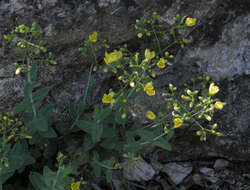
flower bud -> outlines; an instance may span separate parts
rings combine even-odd
[[[204,115],[205,119],[208,119],[206,120],[211,121],[212,120],[211,116],[207,115]]]

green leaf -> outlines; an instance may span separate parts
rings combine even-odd
[[[70,104],[69,109],[71,115],[74,120],[76,119],[78,115],[77,108],[74,104]]]
[[[48,185],[44,182],[43,177],[43,176],[36,172],[31,172],[29,176],[29,178],[32,184],[35,188],[37,190],[46,190],[50,189]]]
[[[32,93],[33,87],[32,83],[28,82],[26,82],[24,86],[24,98],[25,100],[29,100],[30,102],[30,96]]]
[[[88,151],[93,148],[95,144],[93,142],[92,144],[91,135],[88,134],[84,136],[83,150],[87,152]]]
[[[98,142],[100,139],[102,135],[103,130],[103,126],[102,125],[95,122],[84,120],[80,120],[76,122],[76,125],[82,130],[86,132],[91,135],[91,137],[94,143]]]
[[[36,80],[37,76],[37,71],[38,69],[37,64],[32,64],[32,66],[30,72],[30,78],[32,82]]]
[[[99,141],[102,135],[103,130],[103,126],[100,124],[96,124],[98,125],[94,125],[92,129],[92,139],[94,143],[100,142]]]
[[[82,114],[86,108],[86,102],[85,104],[86,100],[84,97],[83,100],[82,100],[77,108],[77,115],[80,115],[78,116],[82,115]]]
[[[92,133],[92,126],[96,124],[95,122],[84,120],[78,120],[76,123],[77,126],[82,130],[87,133],[91,135]]]
[[[110,169],[106,169],[105,172],[107,182],[110,183],[112,179],[112,170]]]
[[[105,126],[102,134],[102,138],[110,138],[118,136],[117,135],[116,129],[111,127]]]
[[[40,131],[39,132],[40,135],[46,138],[56,138],[57,137],[57,133],[55,131],[52,127],[48,127],[48,130],[44,132]]]
[[[48,124],[47,119],[43,116],[41,115],[33,118],[32,123],[33,127],[37,129],[38,131],[45,132],[48,130]]]
[[[153,143],[153,144],[166,150],[171,151],[171,146],[168,142],[168,141],[163,138],[160,138],[160,139],[154,142]]]
[[[168,129],[168,133],[166,139],[165,137],[166,141],[168,141],[173,137],[174,133],[174,129],[170,129],[169,131]]]
[[[24,99],[23,101],[16,106],[15,107],[13,111],[15,114],[16,114],[20,112],[24,111],[29,108],[31,107],[31,105],[28,101]]]
[[[41,102],[47,95],[50,90],[50,88],[42,88],[38,89],[34,94],[33,92],[33,99],[34,103],[37,102]]]
[[[12,172],[2,173],[1,171],[0,178],[0,186],[1,188],[3,183],[4,184],[10,177],[14,175],[15,172],[14,172],[10,171]]]
[[[93,166],[93,171],[96,176],[96,177],[100,177],[101,175],[101,166],[97,163],[94,161],[92,163],[91,161],[92,168]]]
[[[155,137],[155,136],[154,132],[146,130],[139,130],[137,134],[141,136],[143,140],[148,141],[152,141]]]
[[[103,121],[104,120],[110,115],[111,111],[112,111],[110,107],[106,107],[106,108],[100,110],[100,112],[99,112],[97,117],[99,121]]]
[[[101,146],[105,148],[106,149],[114,149],[116,145],[116,144],[114,139],[106,139],[108,140],[104,140],[101,144]]]
[[[124,146],[124,152],[132,152],[137,153],[141,148],[141,146],[139,142],[132,142],[134,143],[130,143]]]
[[[40,110],[39,115],[45,116],[43,117],[45,118],[47,118],[45,119],[50,120],[50,118],[52,111],[53,107],[52,109],[52,104],[51,106],[50,104],[46,106],[41,109]]]
[[[94,150],[93,155],[93,162],[92,160],[91,164],[93,168],[93,170],[96,176],[99,177],[100,177],[101,173],[101,166],[98,164],[99,160],[99,155],[96,150],[95,152]]]

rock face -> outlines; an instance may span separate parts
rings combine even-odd
[[[177,142],[173,140],[173,147],[179,148],[186,147],[185,151],[180,151],[186,159],[191,159],[195,156],[214,156],[225,157],[231,160],[249,160],[250,150],[250,92],[250,38],[249,34],[250,28],[250,6],[248,0],[188,0],[184,1],[162,0],[97,0],[93,1],[85,0],[72,1],[62,0],[12,0],[8,1],[0,1],[0,33],[5,34],[19,24],[30,24],[35,21],[45,32],[44,38],[49,50],[53,52],[59,65],[49,70],[41,69],[36,87],[47,86],[53,86],[47,101],[54,105],[54,119],[69,120],[68,109],[69,103],[78,102],[86,86],[87,76],[86,72],[89,66],[88,60],[83,58],[77,50],[92,31],[98,31],[101,39],[106,39],[114,47],[126,43],[139,50],[145,47],[138,47],[134,25],[135,19],[150,15],[156,10],[161,16],[161,22],[168,28],[172,23],[171,19],[178,13],[182,16],[197,17],[197,25],[193,28],[186,31],[190,44],[183,49],[172,49],[176,56],[172,67],[163,72],[158,72],[156,79],[156,90],[163,91],[169,82],[181,87],[189,78],[199,75],[208,75],[220,84],[222,95],[221,99],[227,102],[225,109],[218,117],[220,127],[223,137],[212,139],[206,144],[196,146],[197,150],[195,155],[193,148],[189,143],[190,139],[197,138],[190,135]],[[24,76],[14,76],[14,70],[12,63],[20,60],[20,52],[0,47],[0,112],[11,108],[23,98],[23,92]],[[95,81],[93,95],[89,100],[89,105],[101,100],[99,99],[109,87],[112,76],[108,75],[104,77],[100,72],[94,75]],[[156,98],[153,104],[145,100],[145,107],[153,106],[156,110],[161,104]],[[168,36],[164,36],[167,44]],[[144,119],[142,113],[140,119]],[[169,155],[174,154],[170,151]]]

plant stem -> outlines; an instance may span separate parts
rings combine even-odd
[[[50,190],[54,190],[57,182],[57,180],[59,176],[61,170],[61,166],[60,165],[56,175],[56,178],[53,182],[52,189]]]
[[[35,107],[32,94],[32,91],[29,95],[30,102],[32,107],[32,111],[33,111],[35,117],[37,117],[37,113]],[[32,84],[30,73],[30,71],[28,71],[27,78],[28,83]],[[28,66],[29,64],[29,59],[28,61]]]

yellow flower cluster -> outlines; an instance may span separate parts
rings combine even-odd
[[[103,98],[102,99],[103,104],[104,103],[111,104],[115,103],[115,99],[113,98],[114,94],[113,92],[112,92],[108,94],[104,94]]]
[[[186,26],[192,27],[193,26],[196,24],[196,18],[192,18],[188,17],[185,21]]]
[[[155,52],[153,51],[148,50],[150,49],[146,49],[144,54],[145,56],[145,60],[148,61],[149,61],[155,57]]]
[[[153,85],[153,83],[151,82],[149,82],[145,85],[144,90],[149,96],[154,96],[155,95],[155,91]]]
[[[80,186],[80,181],[76,182],[71,183],[71,190],[79,190]]]
[[[183,120],[179,118],[175,118],[173,122],[174,122],[174,128],[178,128],[179,127],[183,124]]]
[[[110,64],[110,63],[118,61],[122,56],[122,52],[120,51],[114,50],[113,52],[109,53],[105,52],[105,56],[104,60],[106,64]]]
[[[153,120],[157,117],[156,116],[152,111],[147,111],[146,113],[146,117],[151,120]]]
[[[224,102],[216,101],[216,103],[214,105],[215,108],[221,110],[223,109],[224,105],[226,105],[226,103]]]
[[[158,67],[162,69],[165,68],[165,64],[166,60],[164,58],[160,58],[160,59],[157,64]]]
[[[138,33],[137,36],[138,38],[142,38],[143,34],[142,33]]]
[[[215,85],[213,84],[215,83],[211,83],[209,87],[209,95],[212,96],[216,94],[219,90],[219,87]]]
[[[98,33],[97,32],[93,32],[93,33],[89,35],[89,40],[94,43],[97,41],[97,37]]]

